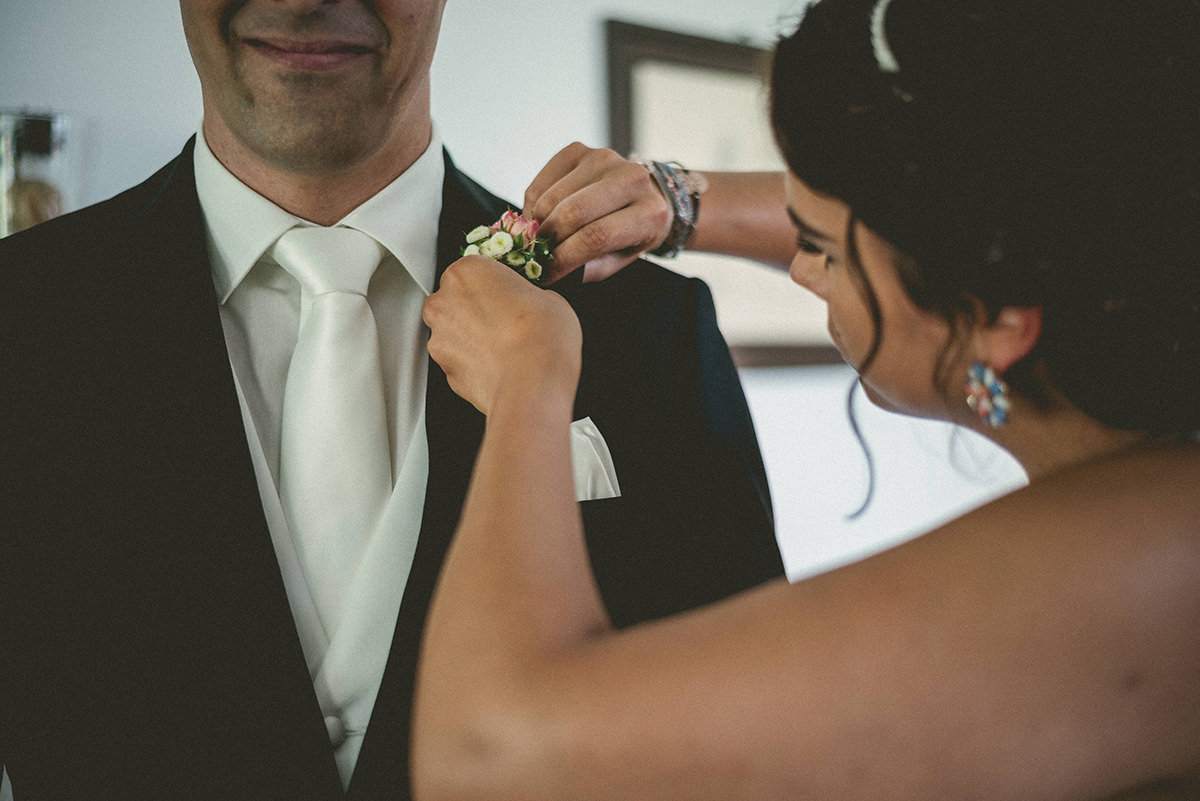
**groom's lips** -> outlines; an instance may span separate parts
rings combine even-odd
[[[243,39],[245,45],[272,62],[291,70],[315,72],[324,72],[337,70],[373,54],[374,48],[364,43],[333,39],[315,40],[263,37],[248,37]]]

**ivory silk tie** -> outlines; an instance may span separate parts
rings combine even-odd
[[[296,227],[285,233],[274,247],[272,256],[302,286],[298,340],[288,371],[283,404],[279,480],[280,498],[313,601],[327,636],[332,637],[341,617],[344,600],[374,528],[385,507],[393,485],[376,322],[366,298],[368,284],[383,255],[382,247],[368,235],[350,228]]]

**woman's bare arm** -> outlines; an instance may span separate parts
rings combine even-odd
[[[567,435],[577,364],[566,304],[485,260],[463,260],[427,305],[431,353],[445,366],[453,384],[488,415],[487,430],[465,511],[431,613],[418,682],[413,745],[414,782],[419,799],[756,799],[1103,798],[1196,767],[1199,747],[1200,626],[1199,455],[1191,448],[1137,454],[1042,481],[885,554],[794,585],[779,581],[710,607],[622,632],[611,631],[593,584],[571,486]],[[470,304],[491,308],[473,319],[458,312]]]
[[[786,200],[783,173],[767,172],[703,172],[709,188],[701,197],[700,213],[695,231],[688,245],[688,250],[732,255],[747,258],[782,269],[787,268],[797,250],[795,230],[786,214]]]

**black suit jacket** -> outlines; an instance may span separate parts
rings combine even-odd
[[[343,793],[300,646],[259,499],[216,304],[189,147],[146,183],[103,203],[0,241],[0,753],[18,801],[49,799],[336,799]],[[746,405],[704,285],[641,262],[602,284],[563,284],[584,329],[584,358],[577,413],[593,417],[611,448],[623,496],[582,504],[594,570],[613,621],[621,627],[708,602],[782,575],[763,468]],[[457,518],[482,429],[482,416],[451,392],[439,367],[430,363],[427,404],[430,468],[422,528],[381,688],[348,795],[352,799],[406,799],[408,726],[418,643],[430,596]],[[464,231],[497,218],[506,205],[456,170],[447,157],[438,272],[456,257]]]

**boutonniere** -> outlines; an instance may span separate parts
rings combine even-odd
[[[466,244],[462,250],[461,255],[482,255],[506,264],[535,284],[540,286],[547,267],[552,259],[550,242],[547,238],[537,237],[539,225],[537,220],[526,218],[510,209],[493,225],[481,225],[466,234]]]

